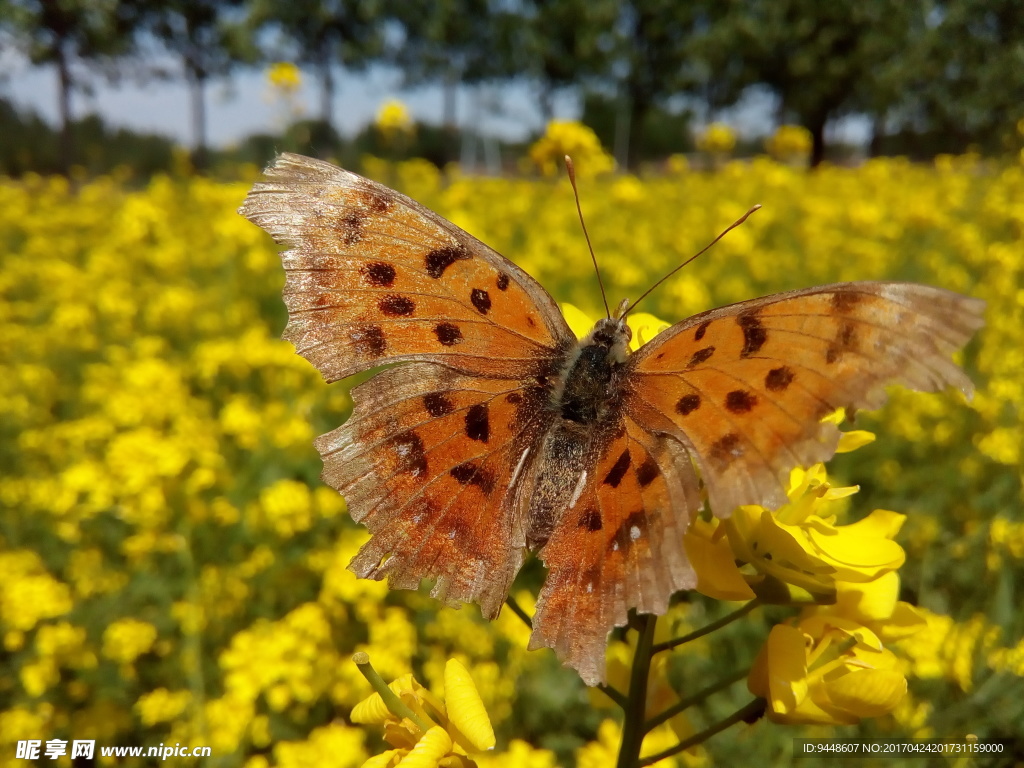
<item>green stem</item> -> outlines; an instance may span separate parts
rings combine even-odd
[[[760,605],[759,599],[755,598],[739,609],[693,632],[678,638],[654,645],[652,650],[654,654],[669,650],[702,637],[746,615]]]
[[[627,698],[620,692],[616,689],[605,684],[598,684],[595,688],[604,694],[621,708],[625,710],[627,706]],[[506,603],[511,611],[517,616],[532,630],[532,619],[510,594],[506,599]]]
[[[394,693],[372,666],[368,655],[364,652],[358,652],[353,655],[352,660],[358,666],[359,670],[382,699],[386,707],[391,713],[400,718],[408,718],[425,734],[432,726],[425,722]]]
[[[532,619],[511,595],[506,597],[506,603],[512,612],[517,616],[532,630],[533,626]]]
[[[646,722],[644,727],[646,732],[651,731],[678,714],[693,706],[699,704],[712,695],[729,687],[747,677],[749,669],[737,673],[694,694],[681,700]]]
[[[638,628],[638,639],[633,661],[627,705],[624,709],[624,718],[622,740],[617,762],[617,768],[637,768],[645,732],[644,727],[649,671],[652,659],[657,616],[639,613],[636,617]]]
[[[753,700],[723,720],[693,736],[659,753],[644,758],[636,764],[641,768],[654,764],[700,744],[720,732],[741,721],[746,721],[763,714],[765,707],[765,700],[759,698]]]

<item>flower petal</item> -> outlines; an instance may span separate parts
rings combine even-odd
[[[830,701],[834,705],[861,718],[870,717],[877,717],[892,711],[896,707],[907,691],[907,681],[901,673],[893,670],[867,669],[852,672],[827,682],[824,687]]]
[[[440,726],[434,726],[428,730],[411,751],[397,764],[397,768],[437,768],[438,763],[453,747],[452,740],[446,731]]]
[[[723,537],[713,542],[692,527],[683,537],[684,547],[697,576],[696,591],[715,599],[736,601],[753,599],[755,594],[743,577],[735,562],[735,556],[727,538]]]
[[[580,309],[569,303],[563,303],[561,306],[562,314],[573,333],[580,339],[586,336],[593,328],[596,321],[592,319]]]
[[[444,677],[445,683],[445,699],[448,717],[453,724],[477,750],[489,750],[495,746],[495,735],[487,713],[476,687],[469,673],[461,663],[453,658],[446,662]]]
[[[873,433],[865,430],[853,430],[842,433],[836,451],[838,453],[845,453],[853,451],[875,441],[876,437]]]

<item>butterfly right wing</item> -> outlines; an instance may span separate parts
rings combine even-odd
[[[539,555],[549,570],[538,602],[530,648],[552,647],[562,662],[577,670],[588,686],[604,681],[605,674],[605,651],[609,630],[627,623],[630,608],[645,613],[664,614],[675,591],[692,588],[697,580],[682,545],[685,528],[700,505],[696,477],[689,457],[677,441],[650,433],[626,415],[620,433],[598,445],[576,499],[565,511]]]

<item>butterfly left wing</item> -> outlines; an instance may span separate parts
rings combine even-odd
[[[746,503],[776,508],[786,502],[784,481],[790,468],[826,460],[834,454],[840,433],[834,425],[819,420],[836,409],[876,409],[884,402],[886,384],[900,384],[919,391],[937,391],[952,385],[968,395],[974,390],[968,377],[949,359],[981,327],[984,302],[937,288],[907,283],[853,282],[800,290],[737,304],[697,315],[663,332],[631,357],[632,406],[648,429],[676,436],[693,455],[707,489],[712,511],[721,516]]]
[[[681,544],[691,515],[699,506],[696,478],[689,458],[676,441],[648,433],[626,414],[619,434],[596,448],[587,465],[592,467],[539,555],[549,570],[534,617],[530,649],[552,647],[562,662],[577,670],[588,686],[604,681],[606,639],[610,630],[627,622],[628,610],[634,608],[645,613],[663,614],[673,593],[694,587],[695,577]]]
[[[284,335],[330,382],[387,363],[417,360],[440,363],[468,374],[516,378],[539,374],[558,349],[575,340],[552,298],[532,277],[468,233],[402,194],[360,176],[315,159],[284,152],[265,172],[264,179],[254,185],[239,212],[291,249],[281,253],[286,275],[284,297],[289,316]]]

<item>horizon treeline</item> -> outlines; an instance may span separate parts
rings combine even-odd
[[[102,116],[75,114],[75,95],[98,83],[183,78],[190,92],[191,166],[205,170],[225,161],[263,162],[278,148],[344,158],[375,150],[372,130],[342,138],[333,122],[340,74],[382,65],[399,70],[405,88],[438,84],[444,101],[442,126],[420,126],[400,154],[425,157],[440,165],[459,157],[458,102],[459,86],[529,83],[546,122],[558,94],[573,93],[584,103],[583,118],[625,169],[693,148],[692,125],[710,123],[756,89],[771,96],[763,135],[783,124],[803,125],[812,137],[810,164],[843,157],[849,148],[829,146],[827,127],[842,118],[858,114],[871,126],[866,155],[901,154],[922,160],[941,152],[1004,155],[1020,150],[1024,112],[1024,69],[1018,60],[1024,45],[1024,18],[1014,0],[952,0],[905,3],[898,0],[692,0],[327,0],[108,0],[102,4],[89,0],[0,0],[0,45],[17,50],[35,65],[52,67],[58,82],[60,124],[55,130],[33,114],[0,102],[0,173],[64,172],[76,164],[96,173],[124,164],[144,175],[173,164],[173,139],[108,126]],[[231,79],[239,70],[292,61],[317,83],[318,102],[314,118],[294,123],[281,135],[254,134],[232,149],[213,151],[208,147],[206,105],[209,85]]]

